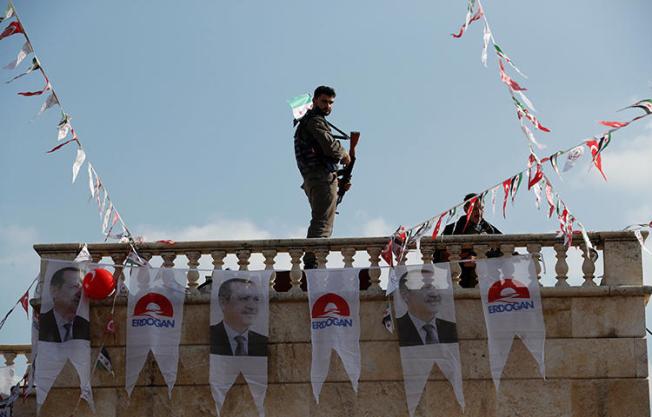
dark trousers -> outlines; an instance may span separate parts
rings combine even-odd
[[[311,218],[310,225],[308,229],[307,238],[327,238],[332,235],[337,199],[338,182],[335,173],[314,177],[308,176],[304,178],[304,182],[302,187],[308,199],[311,209]],[[314,253],[310,252],[306,252],[304,259],[304,266],[313,269],[316,265]]]

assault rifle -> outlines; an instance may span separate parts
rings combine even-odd
[[[360,138],[360,132],[354,131],[350,132],[350,136],[329,122],[326,123],[342,135],[333,135],[334,138],[346,140],[350,140],[350,146],[349,155],[351,160],[350,164],[337,171],[338,179],[338,191],[337,206],[341,203],[345,194],[351,186],[352,172],[356,161],[355,150]]]

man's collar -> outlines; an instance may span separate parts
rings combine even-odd
[[[246,340],[248,337],[248,327],[244,332],[240,333],[236,331],[236,330],[232,328],[225,322],[223,322],[228,339],[231,340],[235,337],[237,336],[241,336],[245,338]]]
[[[417,330],[421,330],[424,325],[429,324],[433,325],[436,329],[436,316],[434,316],[431,320],[427,322],[420,319],[412,314],[408,311],[409,316],[417,329]]]

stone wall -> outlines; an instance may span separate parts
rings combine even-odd
[[[451,388],[438,369],[434,367],[417,412],[419,416],[511,417],[516,416],[638,417],[650,415],[644,307],[652,288],[639,286],[623,287],[542,288],[547,339],[545,349],[547,380],[539,378],[536,364],[519,340],[515,341],[503,375],[500,391],[496,393],[490,374],[484,321],[478,289],[459,289],[455,294],[466,409],[463,415],[456,402]],[[330,374],[322,391],[320,405],[314,402],[309,380],[311,350],[308,308],[305,294],[275,293],[270,308],[270,339],[269,386],[265,404],[267,416],[407,416],[397,339],[385,330],[380,318],[387,304],[383,296],[363,293],[361,305],[362,327],[361,337],[362,369],[359,392],[354,393],[338,358],[333,354]],[[125,342],[125,305],[122,299],[116,311],[117,336],[106,341],[116,372],[115,378],[98,369],[92,379],[98,417],[215,416],[216,412],[208,383],[209,300],[207,295],[190,296],[186,302],[177,383],[169,400],[166,387],[151,354],[130,400],[124,391]],[[68,364],[57,381],[41,411],[43,417],[71,416],[79,395],[78,378]],[[256,416],[255,407],[241,376],[228,394],[222,416]],[[111,306],[100,303],[91,307],[93,356],[97,353]],[[33,416],[33,398],[15,408],[15,416]],[[74,415],[78,417],[93,415],[83,401]]]

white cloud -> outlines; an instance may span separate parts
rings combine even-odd
[[[139,228],[146,241],[154,241],[164,239],[169,239],[179,241],[231,240],[241,240],[268,239],[272,236],[270,232],[258,226],[254,222],[244,219],[234,219],[214,218],[204,224],[194,225],[189,225],[170,229],[162,228],[152,225],[145,225]]]
[[[367,221],[362,225],[362,229],[361,236],[374,237],[383,236],[387,236],[391,234],[393,230],[391,226],[386,222],[384,218],[380,217],[376,217]]]

